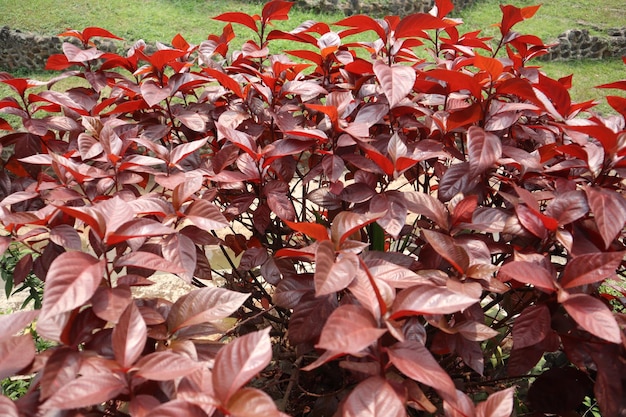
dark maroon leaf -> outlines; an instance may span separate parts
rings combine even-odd
[[[626,202],[621,194],[607,189],[587,187],[585,191],[587,195],[588,202],[595,219],[596,224],[607,249],[623,228],[626,221]]]
[[[571,294],[561,303],[567,312],[583,329],[600,338],[615,343],[621,343],[621,336],[622,332],[612,312],[603,302],[598,299],[586,294]]]
[[[498,277],[505,282],[512,279],[522,283],[534,285],[534,286],[550,292],[556,290],[556,284],[552,274],[541,265],[525,261],[514,261],[503,265],[500,269]]]
[[[570,260],[566,265],[560,280],[561,285],[565,288],[570,288],[602,281],[616,276],[616,272],[622,262],[624,256],[624,252],[608,252],[606,253],[597,253],[580,255]]]
[[[515,320],[512,331],[514,346],[518,349],[536,345],[546,338],[551,331],[551,317],[548,307],[544,304],[540,304],[527,307]]]
[[[448,261],[458,272],[465,273],[465,272],[469,266],[469,256],[463,247],[456,244],[453,237],[426,229],[423,229],[423,233],[426,240],[438,254]]]

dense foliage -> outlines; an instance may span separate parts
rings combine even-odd
[[[193,46],[180,35],[151,52],[139,41],[125,54],[103,53],[91,41],[116,35],[95,27],[60,34],[78,39],[81,46],[64,42],[63,54],[50,57],[47,68],[65,72],[46,84],[1,73],[0,80],[17,93],[1,100],[3,165],[0,175],[0,252],[18,253],[11,287],[19,288],[31,272],[45,284],[41,308],[0,316],[0,376],[35,375],[29,391],[16,401],[0,396],[2,416],[276,416],[285,415],[405,416],[426,415],[505,417],[514,411],[565,414],[593,399],[604,416],[624,415],[626,370],[623,272],[625,205],[626,98],[606,97],[618,116],[594,115],[594,102],[573,103],[568,92],[573,78],[551,79],[528,62],[548,49],[538,37],[516,33],[513,26],[534,14],[539,7],[503,6],[498,40],[462,32],[462,23],[449,17],[451,0],[439,0],[432,13],[376,20],[359,14],[334,23],[306,22],[290,32],[271,30],[271,21],[287,19],[292,3],[278,0],[267,2],[259,17],[231,11],[215,18],[226,23],[223,32]],[[156,283],[165,272],[199,287],[173,302],[139,296],[133,289]],[[257,36],[232,50],[233,24],[245,25]],[[233,268],[221,271],[211,268],[209,251],[222,250]],[[268,44],[277,39],[294,42],[294,50],[270,55]],[[38,353],[29,328],[34,321],[38,336],[56,343]],[[83,82],[61,90],[56,83],[70,76]],[[528,372],[542,373],[528,389]],[[626,80],[603,86],[626,90]]]

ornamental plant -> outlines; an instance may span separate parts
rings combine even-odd
[[[569,93],[573,78],[552,79],[531,62],[549,49],[537,36],[515,32],[514,25],[533,16],[539,7],[504,6],[496,39],[464,31],[461,20],[450,18],[451,0],[438,0],[432,13],[376,19],[358,14],[331,24],[308,21],[288,32],[273,29],[272,22],[287,19],[292,2],[274,0],[265,4],[259,17],[233,11],[214,18],[225,23],[223,31],[194,46],[180,35],[151,51],[141,40],[122,55],[98,50],[94,38],[120,39],[100,27],[70,30],[59,36],[76,38],[48,61],[47,68],[63,72],[46,83],[1,73],[0,80],[16,93],[1,100],[3,169],[0,175],[0,251],[18,255],[11,288],[19,288],[31,272],[44,283],[41,308],[0,316],[0,376],[33,375],[29,391],[16,401],[0,396],[2,416],[279,416],[283,415],[400,416],[429,415],[503,417],[515,412],[572,414],[583,401],[596,401],[604,417],[625,413],[624,267],[626,98],[606,96],[616,114],[603,116],[594,112],[595,102],[574,103]],[[153,285],[169,273],[197,287],[174,302],[137,295],[137,287]],[[238,48],[231,45],[237,24],[255,33]],[[210,251],[222,251],[231,268],[212,268]],[[31,327],[52,345],[36,353]],[[273,40],[290,41],[294,49],[271,54]],[[626,80],[599,87],[626,90]],[[68,78],[75,80],[64,90],[55,83]]]

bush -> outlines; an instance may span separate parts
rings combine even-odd
[[[447,17],[452,2],[439,0],[433,13],[378,19],[353,15],[334,24],[307,21],[289,33],[269,29],[273,21],[287,19],[292,3],[276,0],[265,4],[259,17],[231,11],[215,18],[226,23],[223,32],[193,46],[180,35],[150,54],[140,41],[125,56],[99,51],[91,42],[94,37],[117,38],[101,27],[62,33],[80,40],[82,48],[64,42],[64,54],[50,57],[48,69],[65,71],[47,84],[3,74],[1,79],[17,93],[0,101],[2,111],[22,121],[18,130],[3,122],[0,218],[5,231],[0,252],[15,246],[38,278],[45,282],[41,308],[0,317],[0,379],[17,374],[36,375],[27,393],[15,402],[0,396],[2,415],[259,416],[300,415],[397,416],[433,413],[454,416],[509,416],[514,410],[564,414],[597,401],[603,416],[618,416],[626,411],[623,299],[625,201],[623,197],[626,99],[606,97],[619,116],[594,115],[594,102],[573,103],[568,92],[572,78],[553,80],[528,62],[548,49],[538,37],[513,32],[514,25],[532,16],[538,7],[503,6],[499,40],[460,32],[461,22]],[[199,287],[174,302],[138,296],[134,289],[160,280],[158,272],[172,274]],[[234,23],[257,33],[238,50],[230,50]],[[35,321],[38,335],[56,343],[37,354],[32,335],[21,331]],[[233,268],[212,269],[208,250],[222,249]],[[271,56],[267,45],[275,39],[303,47]],[[72,76],[84,84],[57,91],[54,83]],[[626,80],[603,86],[626,90]]]

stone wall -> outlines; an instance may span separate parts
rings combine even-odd
[[[18,30],[13,30],[6,26],[0,29],[0,71],[4,71],[13,72],[19,69],[28,70],[43,70],[50,55],[62,53],[62,45],[63,41],[70,42],[78,45],[81,43],[75,38],[65,38],[62,40],[55,36],[43,36]],[[96,43],[101,50],[106,51],[114,51],[118,48],[114,42],[106,40],[99,43],[96,39]]]
[[[587,29],[572,29],[565,32],[558,36],[555,46],[551,47],[549,53],[543,58],[547,60],[568,60],[591,59],[599,60],[608,58],[626,56],[626,28],[621,28],[617,29],[610,29],[605,32],[607,36],[599,36],[591,35]]]
[[[300,7],[323,12],[339,12],[346,15],[361,14],[366,14],[375,17],[382,17],[388,15],[396,15],[405,16],[414,13],[426,13],[431,10],[434,4],[434,0],[378,0],[365,2],[361,0],[297,0],[296,4]],[[469,6],[475,2],[475,0],[453,0],[456,9],[459,10]]]

